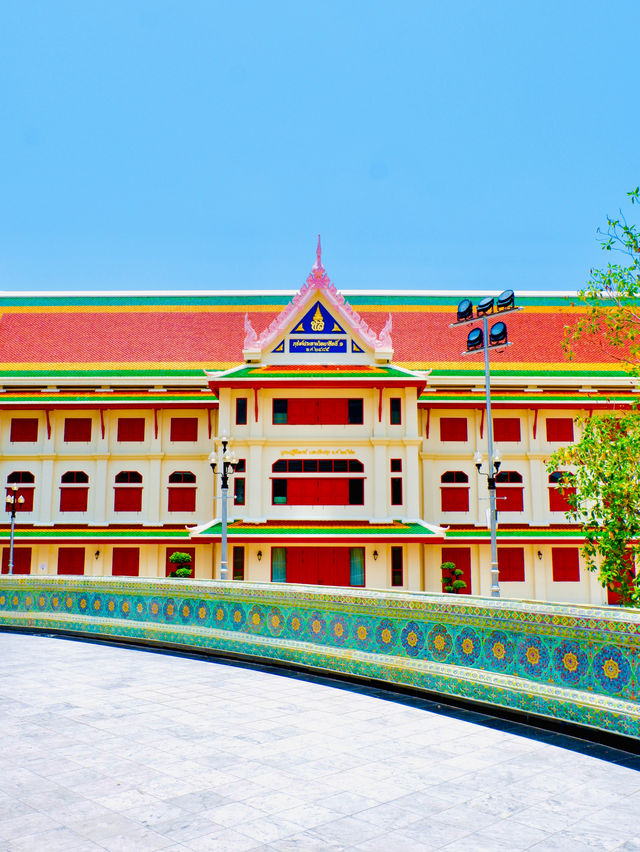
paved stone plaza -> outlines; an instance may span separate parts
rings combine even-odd
[[[528,730],[464,711],[444,710],[419,699],[387,700],[381,693],[207,661],[47,637],[0,633],[0,708],[1,712],[0,841],[1,850],[218,850],[313,850],[317,849],[400,850],[561,850],[604,849],[640,850],[640,759],[596,746],[562,749],[563,738],[548,734],[533,738]]]

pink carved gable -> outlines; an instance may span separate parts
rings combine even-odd
[[[332,283],[326,272],[321,259],[321,241],[318,235],[316,260],[303,286],[278,316],[258,335],[248,317],[245,317],[245,334],[244,351],[245,357],[255,356],[271,347],[279,337],[286,333],[294,320],[303,315],[305,310],[319,294],[351,332],[373,349],[376,356],[390,358],[393,353],[391,336],[392,320],[390,315],[378,336],[345,299]]]

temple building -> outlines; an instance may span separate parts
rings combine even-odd
[[[24,498],[16,517],[14,572],[165,577],[174,551],[190,553],[196,578],[220,577],[221,523],[220,480],[212,474],[209,457],[226,435],[239,464],[229,486],[229,576],[238,581],[306,583],[439,592],[442,588],[442,563],[452,562],[463,571],[467,594],[490,594],[487,480],[475,469],[474,452],[487,453],[483,352],[464,357],[466,330],[450,327],[463,294],[399,290],[338,292],[325,271],[318,243],[316,263],[300,291],[86,294],[0,294],[0,432],[3,481]],[[637,397],[637,384],[595,346],[582,345],[569,363],[561,350],[565,327],[580,311],[568,293],[519,294],[520,312],[508,316],[509,347],[490,353],[494,436],[503,456],[497,484],[499,578],[504,597],[599,603],[615,600],[585,568],[580,554],[581,532],[565,518],[566,501],[558,489],[559,472],[546,470],[550,453],[578,437],[575,419],[603,409],[631,407]],[[0,528],[3,537],[2,570],[9,564],[9,514]]]

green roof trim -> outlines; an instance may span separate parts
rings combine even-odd
[[[640,402],[640,395],[599,394],[595,395],[570,393],[564,394],[525,394],[521,393],[512,395],[492,393],[491,398],[492,403],[515,403],[520,402],[529,404],[534,403],[570,402],[589,407],[595,404],[606,406],[611,403],[632,404]],[[471,403],[480,403],[484,405],[485,399],[484,393],[472,394],[455,394],[434,393],[430,394],[423,394],[418,398],[420,403],[454,402]]]
[[[510,369],[497,369],[493,368],[489,371],[491,376],[554,377],[572,378],[581,377],[607,378],[614,377],[624,377],[629,378],[629,373],[619,369],[603,370],[596,370],[579,368],[571,370],[555,370],[551,368],[531,369],[521,369],[517,367]],[[434,368],[431,373],[432,377],[484,376],[484,368],[479,365],[477,369],[442,369]]]
[[[513,529],[497,529],[497,539],[518,539],[559,538],[580,539],[584,538],[584,534],[580,528],[572,529],[537,529],[533,528]],[[476,529],[454,530],[448,529],[446,535],[447,540],[454,538],[461,539],[490,539],[490,530],[486,529]]]
[[[410,370],[393,366],[373,366],[361,369],[356,368],[346,368],[340,365],[323,369],[304,368],[300,369],[272,366],[266,369],[262,366],[243,366],[222,372],[219,377],[211,377],[211,381],[221,380],[254,379],[276,381],[282,379],[329,378],[363,378],[367,379],[392,378],[422,380],[422,376],[416,375]]]
[[[155,377],[159,378],[170,377],[195,377],[204,378],[204,369],[115,369],[107,367],[89,370],[83,369],[57,369],[54,362],[47,370],[31,370],[27,369],[15,370],[0,370],[0,380],[4,378],[45,378],[49,380],[53,377],[139,377]]]
[[[15,405],[20,404],[51,405],[57,406],[85,404],[89,406],[99,403],[112,404],[124,403],[149,404],[185,404],[186,406],[203,404],[215,406],[218,402],[217,398],[212,392],[208,395],[203,394],[191,395],[179,395],[170,393],[126,395],[115,393],[105,393],[97,392],[93,394],[81,394],[75,395],[66,393],[21,395],[13,394],[0,394],[0,408],[7,404]]]
[[[16,541],[24,540],[69,539],[155,539],[159,538],[170,539],[189,539],[189,530],[168,530],[160,528],[134,529],[120,529],[98,528],[66,529],[53,528],[44,528],[16,529],[15,534]],[[10,529],[1,529],[0,534],[0,539],[7,541],[10,537]]]
[[[401,523],[397,522],[393,524],[365,524],[361,526],[353,525],[344,526],[316,525],[309,524],[297,525],[236,524],[229,524],[228,529],[229,538],[236,536],[249,536],[257,538],[274,538],[296,536],[303,538],[367,537],[371,536],[400,538],[429,536],[438,537],[436,532],[422,524],[415,522]],[[194,537],[211,536],[221,536],[221,523],[217,522],[197,533]]]

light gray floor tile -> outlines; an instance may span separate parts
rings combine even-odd
[[[190,659],[35,636],[0,633],[0,718],[4,734],[0,747],[0,849],[19,852],[68,850],[120,852],[272,849],[281,852],[356,848],[373,851],[448,849],[452,852],[539,849],[585,850],[617,848],[629,852],[640,852],[640,822],[636,822],[640,795],[640,771],[551,744],[475,724],[472,718],[439,715],[421,706],[382,700],[377,694],[337,690],[326,684]]]

